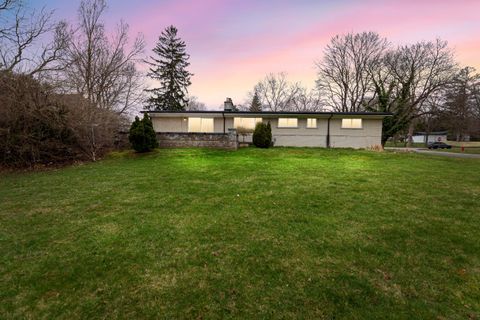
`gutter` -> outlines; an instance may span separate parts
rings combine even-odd
[[[327,130],[326,143],[326,147],[328,148],[332,147],[330,145],[330,121],[333,116],[333,113],[330,113],[330,117],[328,118],[327,125]]]
[[[319,115],[331,115],[360,116],[392,116],[392,113],[380,112],[291,112],[287,111],[283,112],[272,112],[268,111],[258,112],[234,111],[228,111],[227,113],[235,115],[245,115],[249,116],[264,115]],[[194,114],[198,113],[200,114],[204,113],[221,114],[225,112],[218,110],[213,110],[179,111],[148,110],[144,110],[139,113],[160,114],[182,114],[189,113]]]
[[[226,133],[225,122],[225,114],[226,113],[222,112],[223,122],[223,133],[225,134]]]

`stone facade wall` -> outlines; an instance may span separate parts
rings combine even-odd
[[[231,149],[236,150],[238,147],[238,140],[236,130],[229,130],[227,134],[221,133],[191,133],[169,132],[157,132],[157,138],[160,147],[203,147],[210,148]]]

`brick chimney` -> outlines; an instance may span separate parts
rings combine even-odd
[[[234,106],[232,100],[232,99],[227,97],[224,103],[224,111],[234,111]]]

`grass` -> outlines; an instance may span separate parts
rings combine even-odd
[[[461,141],[448,141],[447,143],[455,147],[459,147],[463,146],[467,148],[470,147],[480,147],[480,141],[469,141],[465,142]]]
[[[463,146],[467,148],[471,148],[480,147],[480,141],[466,141],[468,142],[460,141],[446,141],[445,143],[452,145],[454,147],[459,147]],[[398,142],[396,143],[392,141],[387,141],[385,146],[388,147],[406,147],[406,142]],[[412,147],[417,147],[422,148],[420,147],[425,147],[425,143],[414,143],[413,142]]]
[[[479,154],[480,154],[480,141],[459,142],[455,141],[448,141],[447,143],[453,146],[453,148],[451,149],[443,149],[444,151],[458,153]],[[464,147],[464,151],[460,150],[463,145]]]
[[[196,149],[162,150],[146,156],[119,152],[100,162],[46,172],[0,174],[0,318],[55,318],[66,319],[159,318],[176,319],[255,318],[458,319],[475,318],[480,315],[480,161],[472,159],[454,159],[413,154],[379,153],[364,151],[279,148],[264,150],[249,148],[235,152]]]
[[[391,141],[387,141],[385,144],[385,147],[392,147],[401,148],[405,148],[407,144],[406,142],[398,142],[396,143]],[[410,147],[417,148],[424,148],[426,147],[424,143],[412,143],[412,146]]]
[[[480,154],[480,147],[465,147],[464,151],[461,150],[461,148],[457,147],[454,146],[452,149],[437,149],[432,151],[442,151],[456,153],[475,154]]]
[[[448,141],[445,143],[452,145],[452,149],[430,149],[433,151],[442,151],[455,153],[478,154],[480,154],[480,142],[475,141],[473,142],[464,142]],[[390,141],[386,141],[385,147],[392,147],[401,148],[406,147],[406,143],[395,143]],[[426,148],[425,143],[413,143],[412,146],[414,148]],[[465,147],[463,152],[461,149],[463,145]]]

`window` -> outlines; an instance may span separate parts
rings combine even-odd
[[[234,120],[234,128],[236,129],[240,128],[251,129],[251,130],[255,129],[256,124],[260,122],[262,122],[262,118],[243,118],[235,117]]]
[[[313,118],[308,118],[307,121],[307,128],[317,128],[317,119]]]
[[[279,118],[278,121],[278,127],[281,128],[294,128],[298,127],[298,119],[296,118]]]
[[[188,118],[188,132],[204,132],[202,133],[214,132],[214,119],[212,118]]]
[[[362,119],[342,119],[342,128],[345,129],[361,129],[362,127]]]

